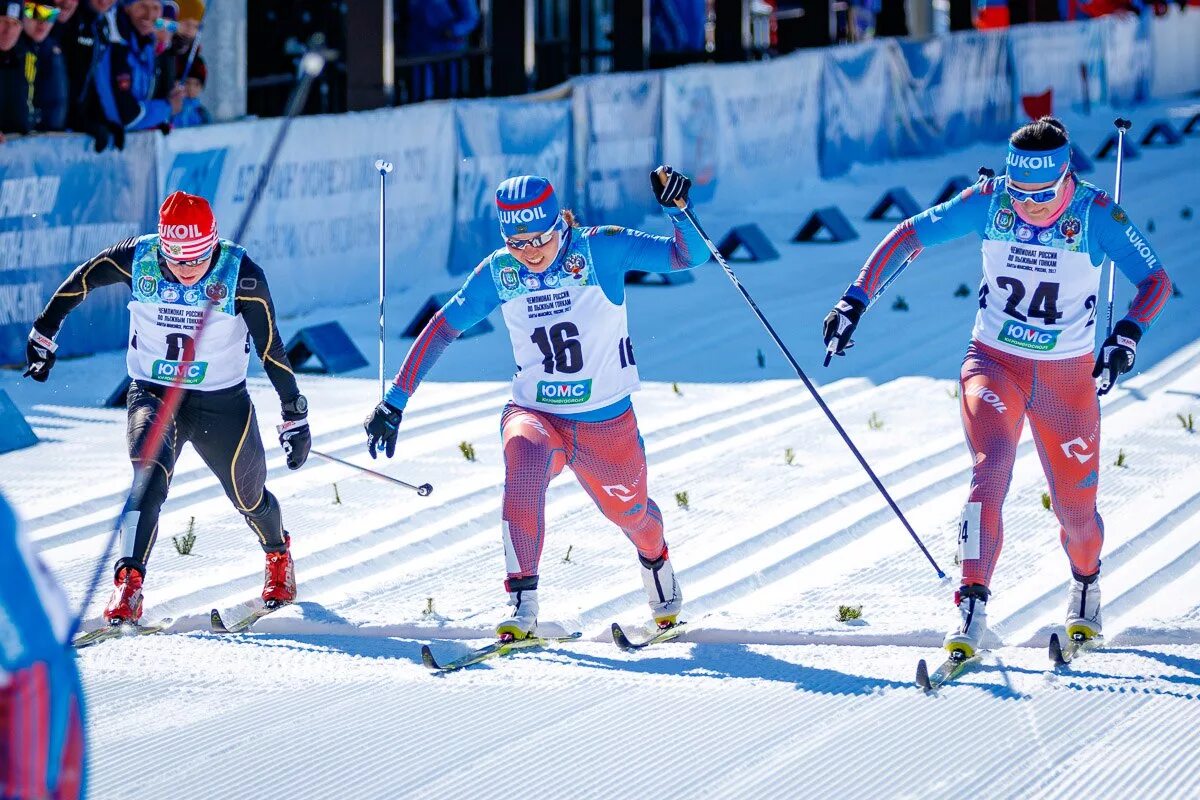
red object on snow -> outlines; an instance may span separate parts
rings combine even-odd
[[[1028,117],[1032,120],[1037,120],[1044,116],[1048,116],[1052,114],[1053,101],[1053,88],[1046,90],[1044,93],[1036,95],[1024,95],[1021,99],[1022,106]]]

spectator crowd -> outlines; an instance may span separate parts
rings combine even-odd
[[[0,144],[13,135],[73,130],[92,137],[97,153],[110,147],[123,148],[126,131],[158,129],[167,134],[172,128],[206,124],[212,120],[201,100],[208,72],[200,50],[200,28],[205,8],[204,0],[0,0]]]

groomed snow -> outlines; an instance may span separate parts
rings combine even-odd
[[[954,621],[953,580],[939,580],[716,265],[704,266],[690,286],[629,288],[632,331],[645,387],[634,399],[650,460],[650,490],[662,508],[691,627],[682,641],[633,655],[616,650],[607,633],[612,620],[633,629],[647,618],[633,550],[567,473],[551,486],[541,589],[544,631],[583,630],[584,640],[439,677],[422,668],[422,642],[446,660],[484,642],[503,609],[498,422],[512,360],[504,331],[463,340],[449,350],[406,413],[395,461],[369,461],[360,422],[378,397],[377,365],[339,377],[302,376],[318,450],[436,489],[427,499],[313,457],[301,472],[288,472],[274,438],[276,399],[261,372],[251,379],[275,494],[292,537],[301,602],[261,622],[253,634],[219,638],[205,631],[210,607],[236,618],[261,588],[262,559],[255,540],[193,451],[180,459],[146,586],[147,620],[174,619],[170,634],[109,642],[79,652],[89,697],[93,798],[199,798],[618,797],[1060,797],[1075,790],[1094,798],[1200,797],[1195,731],[1200,719],[1200,436],[1186,432],[1176,415],[1200,417],[1199,219],[1200,199],[1200,135],[1177,148],[1147,148],[1127,166],[1123,205],[1149,235],[1181,291],[1139,348],[1137,371],[1105,400],[1100,501],[1106,524],[1104,595],[1109,646],[1056,673],[1048,668],[1046,637],[1061,621],[1069,572],[1054,518],[1040,503],[1046,485],[1028,433],[1018,452],[989,617],[998,638],[982,667],[930,698],[911,685],[917,658],[938,659],[941,636]],[[891,224],[861,219],[884,188],[902,184],[927,203],[948,176],[1001,165],[1003,149],[995,144],[925,160],[858,168],[842,180],[700,216],[714,238],[739,222],[758,222],[784,254],[779,262],[733,265],[941,564],[954,577],[954,534],[970,471],[953,391],[974,312],[979,263],[977,239],[925,252],[865,319],[852,354],[823,370],[819,321]],[[77,603],[129,483],[124,412],[99,407],[123,372],[123,353],[59,362],[47,386],[0,374],[42,441],[36,447],[0,456],[0,484]],[[813,207],[839,204],[862,235],[846,245],[787,243]],[[375,305],[364,304],[282,322],[285,336],[305,324],[337,319],[374,360]],[[1113,117],[1099,110],[1091,117],[1066,116],[1076,140],[1093,151]],[[1135,129],[1186,105],[1162,103],[1133,110]],[[425,297],[412,293],[391,303],[395,330]],[[185,558],[171,545],[195,520],[196,550]],[[835,621],[842,604],[862,607],[863,625]],[[391,339],[388,370],[396,368],[409,341]],[[1118,275],[1118,316],[1133,293]],[[1111,161],[1087,178],[1110,187]],[[269,281],[286,281],[286,265],[267,265]],[[472,442],[478,460],[465,462],[457,446]],[[108,588],[90,606],[95,620]],[[891,310],[900,295],[911,310]]]

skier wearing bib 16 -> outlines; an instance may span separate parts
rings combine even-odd
[[[279,436],[290,469],[297,469],[305,462],[311,445],[306,400],[300,393],[275,324],[273,305],[263,272],[238,244],[218,238],[214,217],[205,199],[175,191],[160,208],[159,233],[126,240],[98,254],[72,272],[35,321],[27,344],[28,376],[43,383],[55,361],[55,337],[66,316],[97,286],[122,283],[130,288],[130,334],[126,362],[132,382],[128,394],[128,450],[135,467],[168,388],[183,371],[183,398],[156,455],[150,456],[151,470],[140,504],[126,515],[115,573],[115,589],[103,615],[110,624],[138,623],[142,612],[142,582],[158,530],[158,522],[181,447],[190,441],[254,532],[267,557],[262,598],[270,606],[291,602],[295,596],[295,576],[279,503],[265,487],[266,463],[255,412],[244,382],[252,343],[280,400],[283,420]],[[195,329],[209,301],[216,304],[197,342]]]
[[[976,653],[986,629],[988,588],[1003,542],[1002,510],[1025,417],[1029,418],[1072,573],[1066,618],[1067,638],[1092,639],[1102,634],[1099,581],[1104,526],[1096,507],[1100,440],[1099,395],[1107,394],[1121,374],[1133,368],[1138,342],[1159,314],[1171,292],[1171,283],[1147,239],[1105,192],[1079,179],[1071,170],[1067,131],[1057,119],[1046,117],[1019,128],[1010,138],[1006,175],[984,180],[950,200],[901,223],[874,251],[855,281],[823,322],[828,352],[843,355],[861,316],[905,266],[925,248],[975,232],[982,237],[983,276],[974,328],[961,370],[961,414],[973,464],[970,490],[958,529],[963,581],[955,597],[961,623],[945,637],[945,649],[968,658]],[[1118,321],[1093,360],[1102,261],[1106,254],[1138,289],[1127,315]]]
[[[496,627],[501,641],[536,636],[539,564],[545,536],[545,499],[548,483],[568,465],[604,515],[623,530],[636,547],[652,616],[661,629],[675,625],[683,599],[669,558],[659,507],[648,497],[646,458],[629,396],[640,384],[627,322],[623,276],[630,270],[662,273],[696,267],[708,261],[707,247],[674,203],[687,198],[691,180],[665,166],[650,175],[654,193],[674,225],[674,237],[660,237],[617,227],[579,227],[569,210],[562,210],[550,181],[533,175],[510,178],[499,185],[496,200],[504,246],[484,258],[458,293],[431,319],[415,341],[385,397],[365,422],[372,458],[379,447],[392,457],[402,411],[424,376],[451,341],[499,306],[502,310],[518,368],[513,380],[513,396],[500,416],[506,472],[501,524],[511,615]]]

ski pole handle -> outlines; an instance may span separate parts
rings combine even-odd
[[[429,496],[433,490],[432,484],[427,483],[417,486],[370,469],[344,460],[317,450],[311,449],[310,453],[332,462],[358,470],[379,479],[414,491],[421,497]]]

